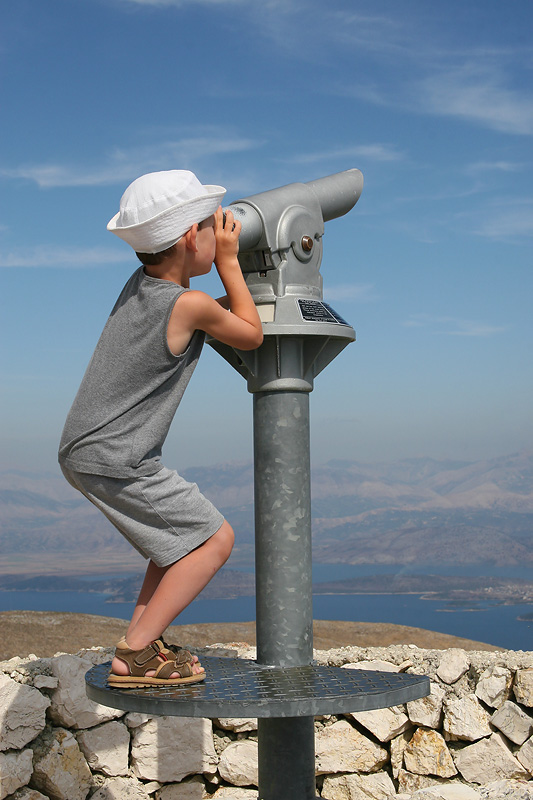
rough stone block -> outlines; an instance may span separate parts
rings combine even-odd
[[[457,647],[444,651],[437,670],[438,677],[446,684],[452,684],[458,681],[466,672],[470,666],[470,661],[465,651]]]
[[[525,742],[515,754],[518,760],[531,775],[533,775],[533,735]]]
[[[204,800],[208,797],[203,780],[199,776],[195,776],[180,783],[172,784],[168,784],[156,792],[156,800]]]
[[[58,728],[45,731],[34,743],[34,770],[30,785],[54,800],[85,800],[91,787],[91,773],[86,761],[72,733],[64,729]]]
[[[46,722],[45,712],[51,702],[36,689],[16,682],[6,675],[0,673],[0,751],[12,749],[21,749],[30,742],[44,729]]]
[[[443,737],[437,732],[430,729],[418,728],[405,748],[404,759],[405,767],[409,772],[424,775],[431,775],[444,778],[454,776],[457,771],[454,765],[453,760]]]
[[[440,725],[442,714],[443,702],[446,692],[444,688],[435,682],[431,682],[430,694],[426,697],[410,702],[406,704],[407,713],[412,723],[426,727],[437,729]]]
[[[327,776],[324,780],[321,797],[330,800],[388,800],[395,795],[394,784],[386,772],[370,774],[345,774],[337,776]]]
[[[233,742],[227,746],[221,754],[218,769],[221,776],[227,782],[237,786],[258,786],[258,746],[257,742],[251,740],[241,739],[243,740]]]
[[[148,721],[133,730],[131,761],[135,775],[142,779],[160,781],[164,783],[177,782],[190,775],[215,772],[218,760],[214,747],[212,725],[209,720],[198,718],[167,717],[163,716]]]
[[[58,680],[58,686],[51,696],[50,717],[57,725],[80,729],[87,728],[122,716],[125,712],[95,703],[88,698],[86,693],[85,674],[93,665],[89,659],[68,655],[62,655],[50,660],[51,671]]]
[[[229,730],[237,733],[249,731],[254,731],[258,729],[257,719],[253,718],[220,718],[214,721],[218,727],[224,730]]]
[[[341,668],[348,669],[353,669],[366,670],[390,672],[399,672],[399,667],[391,662],[378,659],[373,660],[366,660],[344,664]]]
[[[457,768],[467,782],[479,784],[505,779],[528,779],[528,773],[511,752],[500,733],[495,733],[489,738],[483,739],[458,751],[454,755],[454,760]]]
[[[29,787],[23,787],[15,792],[11,797],[10,800],[48,800],[50,799],[38,791]]]
[[[490,666],[481,674],[476,687],[475,693],[479,699],[492,708],[498,708],[510,695],[513,677],[510,670],[500,666]]]
[[[390,759],[393,778],[398,778],[399,772],[403,765],[403,758],[406,747],[411,738],[412,734],[411,731],[403,733],[390,741]]]
[[[150,800],[150,796],[141,782],[138,781],[133,778],[116,777],[108,780],[91,796],[91,800]]]
[[[489,715],[481,705],[476,696],[472,694],[462,698],[447,698],[444,702],[444,718],[443,727],[445,738],[452,741],[462,740],[467,741],[475,741],[491,735],[490,719]]]
[[[389,755],[387,750],[364,736],[345,720],[341,720],[318,731],[315,738],[315,758],[316,774],[320,774],[344,772],[361,772],[368,773],[377,771],[388,761]]]
[[[481,800],[481,794],[475,789],[466,785],[456,784],[446,786],[432,787],[423,789],[416,792],[411,796],[410,800]]]
[[[527,714],[516,704],[511,701],[505,701],[502,705],[493,715],[490,720],[493,726],[497,728],[511,741],[516,744],[521,745],[533,734],[533,718]]]
[[[411,724],[406,714],[398,707],[387,708],[368,711],[355,712],[350,715],[358,722],[375,736],[380,742],[387,742],[410,728]]]
[[[490,783],[480,788],[480,796],[482,800],[533,800],[533,785],[515,780],[503,780]]]
[[[3,799],[28,783],[31,777],[33,770],[33,753],[31,749],[19,751],[14,751],[6,753],[0,753],[0,800],[4,800]]]
[[[91,769],[100,772],[109,777],[127,775],[129,768],[129,757],[130,733],[123,723],[116,721],[111,721],[102,725],[80,732],[77,737],[80,747]]]
[[[424,788],[436,786],[446,786],[450,782],[444,779],[426,775],[419,775],[408,771],[404,769],[400,769],[398,776],[398,789],[399,793],[408,795],[410,800],[412,793]]]
[[[516,671],[513,687],[513,692],[515,697],[518,702],[528,707],[533,707],[533,668],[526,669],[520,669]]]

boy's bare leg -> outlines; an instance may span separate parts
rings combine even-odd
[[[127,645],[134,650],[142,649],[159,637],[168,626],[192,601],[198,595],[229,557],[233,546],[234,536],[231,526],[225,521],[219,530],[209,539],[186,556],[168,567],[164,568],[149,565],[134,614],[126,636]],[[115,657],[112,664],[112,671],[116,674],[127,674],[127,666]],[[192,669],[196,672],[204,671],[201,667],[195,665]]]

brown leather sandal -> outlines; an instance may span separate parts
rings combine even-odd
[[[188,651],[178,648],[176,654],[165,646],[161,639],[155,641],[142,650],[135,651],[129,648],[126,642],[123,638],[116,646],[115,656],[129,667],[129,675],[118,675],[111,672],[107,681],[110,686],[125,688],[133,688],[155,686],[175,686],[199,682],[205,680],[205,672],[194,673],[192,657]],[[146,672],[154,670],[154,676],[146,676]],[[169,677],[175,672],[181,677],[175,678]]]

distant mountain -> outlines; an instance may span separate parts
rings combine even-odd
[[[465,564],[533,564],[533,453],[524,451],[500,458],[471,462],[419,458],[369,464],[353,461],[332,461],[312,468],[314,560],[324,563]],[[100,513],[71,488],[58,473],[0,472],[0,571],[5,572],[15,563],[46,567],[53,562],[117,566],[139,565],[139,558]],[[226,464],[186,470],[183,476],[198,483],[206,495],[222,510],[237,531],[237,542],[232,560],[235,565],[253,564],[253,464]]]

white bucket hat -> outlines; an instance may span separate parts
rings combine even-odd
[[[185,170],[171,170],[146,174],[133,181],[123,194],[120,203],[120,211],[108,222],[107,229],[128,243],[138,253],[157,253],[172,246],[196,223],[202,222],[216,211],[226,191],[223,187],[214,185],[202,185],[198,179],[192,172]]]

